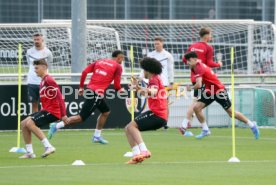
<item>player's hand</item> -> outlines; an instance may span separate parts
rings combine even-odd
[[[137,86],[139,85],[139,80],[133,76],[131,78],[131,84]]]
[[[78,93],[79,96],[82,96],[84,92],[84,89],[83,88],[79,88]]]
[[[137,88],[137,86],[132,84],[128,84],[129,89],[132,90],[136,90]]]
[[[220,66],[221,68],[223,65],[222,61],[218,61],[218,63]]]
[[[193,90],[193,86],[187,85],[186,88],[187,91],[192,91]]]

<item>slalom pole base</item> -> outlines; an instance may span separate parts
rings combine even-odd
[[[9,151],[9,152],[16,153],[26,153],[26,150],[24,148],[12,147]]]
[[[236,157],[231,157],[228,161],[228,162],[233,163],[239,163],[241,161]]]

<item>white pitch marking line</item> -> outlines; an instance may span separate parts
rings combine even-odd
[[[58,135],[64,135],[62,136],[69,134],[71,136],[80,136],[91,135],[91,133],[70,133],[70,134],[66,131],[61,131],[63,132],[59,132]],[[159,136],[164,134],[169,135],[180,135],[177,133],[154,133],[150,132],[152,133],[143,133],[143,135],[148,136]],[[124,132],[122,130],[122,133],[104,133],[104,135],[109,136],[125,136]],[[264,140],[269,141],[276,141],[276,138],[270,138],[260,137],[260,141]],[[219,136],[211,135],[210,138],[232,138],[232,136]],[[236,139],[243,139],[254,140],[253,136],[251,137],[247,137],[237,136]],[[0,137],[16,137],[16,135],[14,134],[7,134],[3,135],[0,135]]]
[[[174,162],[148,162],[145,164],[150,165],[159,165],[176,164],[221,164],[225,163],[226,164],[231,164],[226,161],[176,161]],[[13,166],[0,166],[0,169],[6,169],[23,168],[29,168],[54,167],[75,167],[70,164],[61,164],[59,165],[31,165]],[[88,166],[104,166],[121,165],[127,165],[123,163],[97,163],[95,164],[87,164],[83,167]],[[276,160],[261,160],[257,161],[242,161],[238,164],[243,163],[276,163]]]

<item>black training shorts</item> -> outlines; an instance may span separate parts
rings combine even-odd
[[[162,118],[157,116],[151,111],[146,111],[135,118],[135,121],[138,126],[138,129],[141,131],[156,130],[167,125],[167,121]]]

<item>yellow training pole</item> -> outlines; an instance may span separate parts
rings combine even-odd
[[[234,49],[232,46],[231,51],[231,94],[232,104],[231,109],[232,113],[231,117],[232,125],[232,158],[230,158],[228,162],[240,162],[240,161],[236,156],[236,151],[235,134],[235,110],[234,87],[234,55]]]
[[[131,69],[131,75],[133,78],[134,72],[134,58],[133,47],[131,44],[130,49],[130,53]],[[135,91],[131,90],[131,119],[133,122],[134,118],[134,107],[135,105],[134,92]]]
[[[17,147],[12,147],[10,150],[10,152],[21,153],[26,153],[26,150],[24,148],[20,148],[20,138],[21,129],[20,131],[21,108],[21,82],[22,66],[21,67],[22,59],[22,44],[19,44],[18,47],[18,101],[17,114],[18,118],[17,127]]]
[[[17,130],[18,128],[17,133],[17,148],[20,148],[20,133],[21,133],[20,129],[21,113],[21,79],[22,69],[21,65],[22,61],[22,44],[19,44],[18,47],[18,110],[16,111],[18,111]]]

